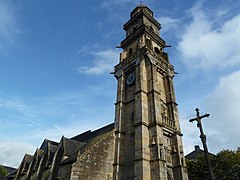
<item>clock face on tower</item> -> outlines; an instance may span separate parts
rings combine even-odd
[[[126,79],[126,84],[129,85],[133,84],[133,83],[135,80],[135,74],[133,72],[129,74]]]

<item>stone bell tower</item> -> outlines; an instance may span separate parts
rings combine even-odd
[[[117,97],[115,107],[115,130],[116,138],[113,179],[118,180],[188,180],[185,164],[182,141],[182,136],[179,124],[178,110],[174,90],[173,80],[174,74],[174,68],[169,61],[168,54],[164,52],[165,42],[159,35],[159,31],[162,26],[153,18],[153,13],[147,6],[140,4],[131,12],[130,20],[124,24],[123,28],[126,32],[126,37],[121,43],[121,47],[123,51],[120,55],[120,62],[115,67],[115,76],[118,82]]]

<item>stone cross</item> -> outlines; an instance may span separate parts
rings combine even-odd
[[[210,160],[209,159],[209,155],[207,146],[206,141],[206,135],[204,133],[201,121],[202,119],[210,116],[210,114],[207,114],[200,116],[200,113],[198,108],[196,108],[195,110],[196,112],[196,116],[198,117],[189,120],[189,122],[197,121],[197,127],[199,128],[200,132],[200,138],[202,142],[204,150],[205,158],[207,163],[210,179],[210,180],[214,180],[215,179],[214,176]]]

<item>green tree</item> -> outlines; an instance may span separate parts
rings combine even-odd
[[[239,147],[236,151],[228,150],[223,150],[220,152],[215,156],[210,156],[210,160],[213,168],[214,175],[216,180],[237,180],[237,176],[239,180],[240,180],[240,149]],[[199,155],[195,160],[187,161],[189,180],[207,180],[209,179],[208,175],[208,171],[204,155]]]
[[[229,180],[236,180],[238,175],[240,172],[240,152],[239,150],[235,151],[229,150],[224,150],[220,152],[219,152],[216,157],[216,165],[214,166],[214,170],[216,178],[216,179]]]
[[[188,172],[189,180],[207,180],[209,179],[207,166],[204,154],[202,154],[198,156],[197,157],[195,160],[190,160],[190,161],[188,160],[186,161],[188,169]],[[214,157],[210,157],[211,162],[214,162]]]
[[[0,174],[4,176],[6,176],[8,172],[7,171],[7,170],[4,166],[0,165]]]

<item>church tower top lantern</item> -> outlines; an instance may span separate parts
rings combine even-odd
[[[131,42],[131,39],[133,39],[137,36],[143,33],[145,33],[151,36],[157,41],[159,41],[162,46],[166,45],[165,44],[164,40],[162,40],[159,36],[159,31],[161,28],[161,27],[160,23],[156,20],[154,19],[153,14],[153,13],[146,5],[140,4],[131,12],[130,20],[124,24],[123,28],[126,32],[126,38],[121,44],[122,48],[124,48],[129,44],[126,42]]]

